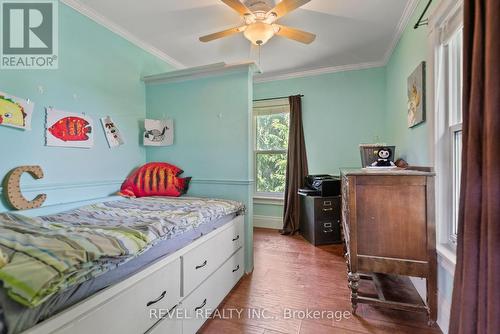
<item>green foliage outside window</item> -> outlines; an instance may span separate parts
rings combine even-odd
[[[256,116],[256,172],[257,192],[270,193],[282,193],[285,189],[285,182],[289,127],[289,113],[274,113],[272,114],[261,114]]]

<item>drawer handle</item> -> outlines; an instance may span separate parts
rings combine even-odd
[[[323,211],[333,211],[333,208],[323,208]]]
[[[240,236],[241,235],[237,235],[236,237],[232,239],[233,242],[239,240]]]
[[[199,239],[204,236],[204,233],[199,233],[201,234],[197,237],[191,240],[194,241],[195,241]]]
[[[199,306],[195,308],[195,312],[201,309],[206,305],[207,301],[207,299],[204,299],[203,303]]]
[[[238,264],[236,268],[232,270],[233,273],[239,270],[240,268],[240,267]]]
[[[206,266],[207,265],[207,261],[206,259],[203,263],[203,264],[196,266],[195,269],[197,270]]]
[[[147,307],[148,307],[162,300],[166,295],[166,291],[163,291],[161,295],[156,299],[147,303]]]
[[[333,232],[333,229],[329,229],[327,230],[323,230],[324,233],[329,233]]]

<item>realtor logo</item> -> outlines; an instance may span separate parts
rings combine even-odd
[[[1,38],[1,55],[0,69],[57,69],[58,65],[58,1],[46,0],[0,0]]]

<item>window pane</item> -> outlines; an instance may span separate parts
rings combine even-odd
[[[277,114],[256,115],[256,150],[286,150],[288,146],[289,118],[289,113],[275,113]]]
[[[457,79],[458,85],[457,83],[458,96],[457,101],[458,109],[457,107],[456,123],[462,123],[462,108],[463,86],[463,29],[460,29],[457,35],[457,60],[458,58],[457,65],[458,69],[457,70]]]
[[[287,153],[257,153],[256,158],[257,174],[257,178],[256,182],[257,186],[257,192],[279,193],[283,193],[285,189],[285,182],[287,158]]]
[[[456,131],[453,136],[454,143],[453,146],[453,223],[451,236],[452,242],[456,242],[456,238],[458,231],[458,215],[459,209],[460,187],[461,174],[462,152],[462,131]]]
[[[448,45],[448,83],[449,91],[448,104],[450,109],[449,112],[450,117],[449,124],[451,126],[462,122],[462,92],[463,88],[462,71],[463,64],[462,63],[462,43],[463,35],[462,30],[459,30],[451,39]]]

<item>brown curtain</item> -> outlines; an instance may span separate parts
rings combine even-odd
[[[297,232],[299,228],[300,207],[298,189],[303,186],[305,176],[308,174],[308,168],[303,128],[302,117],[301,95],[289,96],[290,110],[290,124],[289,141],[287,163],[284,207],[283,228],[280,232],[283,234],[293,234]]]
[[[449,334],[487,334],[500,333],[500,0],[465,0],[464,5],[464,75],[463,162],[462,169],[457,258]]]

